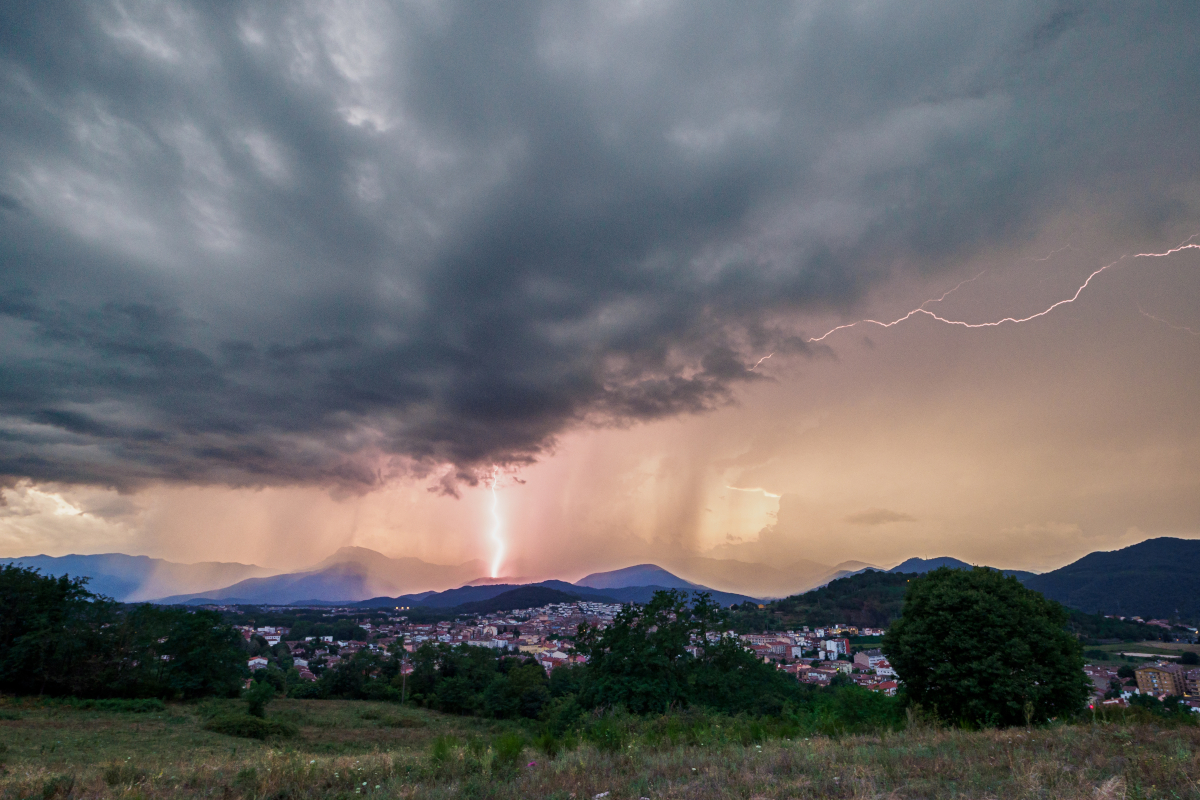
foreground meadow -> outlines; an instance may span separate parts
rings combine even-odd
[[[0,701],[0,798],[142,798],[197,797],[250,798],[452,797],[620,799],[627,798],[1200,798],[1200,727],[1117,722],[972,732],[923,726],[881,736],[764,738],[761,729],[730,719],[678,716],[645,723],[615,724],[601,741],[540,742],[517,726],[360,701],[279,700],[270,706],[268,718],[294,726],[294,735],[265,741],[239,738],[204,730],[205,719],[239,704],[169,705],[162,710],[139,713],[105,711],[29,701]]]

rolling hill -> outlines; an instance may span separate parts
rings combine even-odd
[[[1191,621],[1200,620],[1200,541],[1164,537],[1148,540],[1116,551],[1092,553],[1062,568],[1029,578],[1024,584],[1067,606],[1092,613],[1138,615],[1148,618],[1178,618]]]
[[[925,559],[913,557],[887,571],[894,573],[921,574],[943,567],[955,569],[971,569],[975,566],[968,563],[952,557],[940,557]],[[1036,575],[1036,573],[1020,570],[998,570],[1007,575],[1016,577],[1023,583]]]
[[[391,558],[372,550],[356,547],[343,547],[322,562],[305,571],[245,580],[215,590],[162,597],[155,602],[164,603],[182,603],[206,600],[229,603],[284,605],[297,602],[351,602],[377,596],[409,594],[458,586],[477,577],[486,570],[480,561],[451,566],[431,564],[416,558]]]
[[[696,589],[698,585],[678,577],[655,564],[643,564],[610,571],[591,574],[575,582],[575,586],[599,589],[622,588],[653,585],[670,588],[687,589]]]

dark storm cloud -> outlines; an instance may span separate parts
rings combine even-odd
[[[1192,4],[954,4],[487,4],[274,6],[229,4],[9,4],[0,33],[0,475],[129,487],[150,481],[375,485],[400,471],[454,465],[439,484],[448,491],[495,465],[531,462],[569,425],[614,424],[701,411],[729,401],[762,354],[808,350],[782,316],[802,310],[847,308],[890,269],[936,269],[981,248],[1021,241],[1080,191],[1127,210],[1144,233],[1180,214],[1174,187],[1197,172],[1196,7]]]

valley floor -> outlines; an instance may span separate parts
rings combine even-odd
[[[927,728],[876,736],[730,742],[715,728],[700,736],[632,736],[606,752],[585,743],[550,757],[530,745],[506,764],[495,754],[519,727],[365,702],[278,700],[269,707],[268,718],[296,726],[296,736],[264,743],[210,732],[201,727],[213,706],[172,705],[153,713],[111,713],[29,701],[0,700],[0,798],[351,798],[367,796],[417,798],[557,798],[564,800],[663,798],[1109,798],[1200,798],[1200,728],[1115,723],[974,732]],[[230,700],[228,710],[245,707]]]

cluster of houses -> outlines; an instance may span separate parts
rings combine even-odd
[[[454,622],[414,623],[403,616],[391,617],[384,624],[359,623],[368,635],[364,641],[336,640],[331,636],[306,637],[303,641],[287,640],[287,629],[268,627],[240,627],[246,640],[257,635],[273,646],[283,642],[289,649],[292,663],[303,680],[315,681],[322,672],[361,651],[390,652],[397,641],[410,653],[427,642],[484,647],[525,654],[535,659],[548,673],[557,667],[583,661],[583,657],[573,652],[568,643],[582,622],[605,628],[621,610],[621,605],[587,602],[573,602],[482,616],[469,623]],[[745,649],[802,682],[827,686],[837,675],[870,690],[893,696],[899,687],[898,675],[879,649],[852,650],[850,637],[882,637],[884,630],[837,625],[830,627],[739,635],[732,631],[708,633],[711,640],[736,637]],[[1094,688],[1093,705],[1125,705],[1134,694],[1181,697],[1195,711],[1200,712],[1200,669],[1188,669],[1179,664],[1159,662],[1140,665],[1133,680],[1120,677],[1115,667],[1088,665],[1084,669]],[[251,671],[268,667],[270,658],[259,655],[247,661]],[[357,609],[331,609],[326,614],[348,616]],[[693,641],[689,649],[698,654],[703,642]],[[411,664],[405,663],[401,670],[411,672]]]
[[[1172,696],[1180,698],[1183,704],[1190,707],[1193,712],[1200,713],[1200,668],[1187,668],[1180,664],[1161,661],[1150,663],[1144,663],[1136,667],[1132,679],[1120,676],[1116,667],[1085,665],[1085,673],[1093,684],[1092,707],[1128,705],[1133,695],[1147,695],[1162,700]]]
[[[290,653],[292,663],[303,680],[315,681],[322,672],[361,651],[388,652],[399,639],[408,653],[428,642],[485,647],[530,655],[549,673],[553,668],[583,661],[583,656],[573,653],[568,643],[582,622],[605,628],[621,610],[621,605],[581,601],[481,616],[469,624],[456,622],[415,623],[402,616],[390,617],[385,624],[359,623],[367,634],[366,641],[336,640],[331,636],[306,637],[302,640],[288,640],[286,628],[244,626],[239,629],[245,639],[260,637],[273,647],[283,641]],[[711,633],[710,638],[736,637],[748,651],[804,682],[827,685],[837,674],[846,674],[853,683],[892,695],[897,689],[896,674],[878,649],[852,654],[848,636],[882,636],[882,630],[836,625],[831,627],[759,634]],[[257,656],[247,661],[251,671],[268,668],[270,657]],[[328,615],[352,615],[357,609],[326,609]],[[694,653],[702,643],[692,642]],[[411,664],[404,664],[402,670],[411,670]]]

